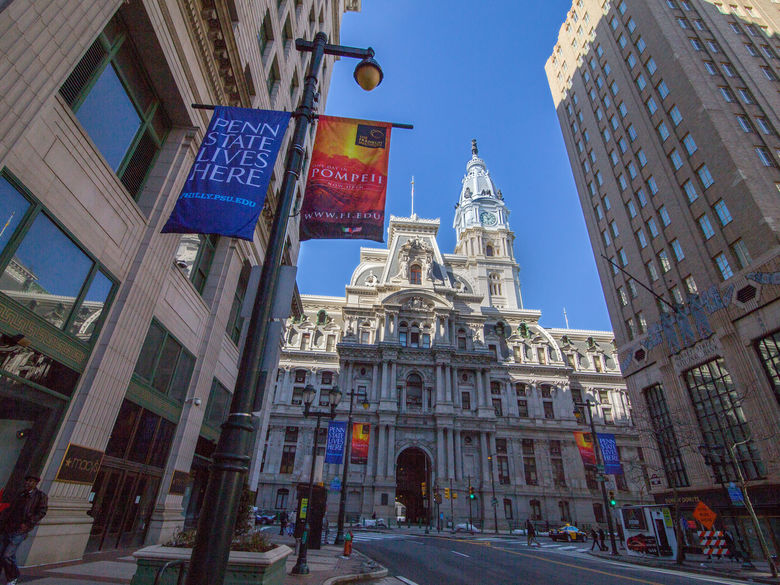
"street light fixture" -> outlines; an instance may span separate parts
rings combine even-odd
[[[316,394],[316,390],[313,385],[309,384],[303,390],[304,412],[304,417],[315,416],[316,420],[312,451],[312,456],[309,479],[307,500],[306,500],[304,529],[300,540],[299,553],[296,564],[291,570],[292,574],[304,575],[310,572],[307,563],[307,553],[309,540],[310,522],[312,507],[314,477],[318,443],[318,437],[321,418],[334,418],[335,410],[343,395],[336,384],[329,392],[328,395],[329,411],[311,411],[311,405]],[[303,504],[300,511],[304,510]]]
[[[373,59],[373,50],[369,48],[371,55],[370,57],[366,57],[356,65],[353,76],[360,87],[367,91],[371,91],[380,84],[383,79],[383,72],[377,61]]]
[[[345,511],[347,491],[346,488],[349,467],[352,429],[352,417],[354,401],[354,396],[362,397],[362,406],[366,411],[369,407],[366,393],[357,393],[349,390],[348,395],[350,399],[349,405],[347,429],[345,440],[343,470],[337,522],[337,532],[334,544],[344,544],[344,531]]]
[[[314,105],[319,71],[325,54],[361,59],[362,66],[356,69],[356,79],[364,89],[370,90],[382,81],[381,69],[373,63],[374,50],[327,44],[327,33],[318,32],[313,41],[296,40],[296,50],[313,53],[306,74],[301,102],[293,115],[296,120],[293,136],[288,149],[284,174],[274,213],[254,304],[249,322],[229,414],[223,425],[213,458],[186,581],[186,585],[223,585],[242,486],[249,469],[255,433],[253,412],[259,410],[258,394],[265,381],[260,371],[261,360],[269,340],[268,332],[279,287],[279,278],[289,218],[297,182],[301,172],[308,127],[315,117]],[[371,72],[372,66],[380,71]]]
[[[575,403],[574,416],[579,422],[583,416],[582,406],[587,409],[588,417],[591,430],[592,441],[594,445],[594,452],[596,459],[597,469],[603,464],[603,460],[599,443],[595,428],[595,424],[591,410],[593,403],[589,398],[587,401]],[[604,514],[606,515],[608,529],[610,537],[611,551],[611,555],[615,556],[619,555],[617,548],[613,526],[611,508],[609,504],[604,479],[603,471],[598,479],[601,487]]]

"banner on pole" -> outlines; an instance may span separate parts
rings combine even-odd
[[[320,116],[301,212],[300,240],[319,239],[363,239],[383,242],[385,204],[391,127],[390,123],[325,116]]]
[[[163,233],[184,233],[217,234],[251,241],[264,201],[273,168],[289,122],[290,112],[285,112],[217,106],[187,179],[170,217],[162,230]]]
[[[597,434],[604,465],[604,474],[622,475],[623,471],[619,456],[614,434],[607,434]]]
[[[575,442],[577,446],[583,462],[586,465],[596,466],[596,458],[591,433],[579,432],[573,432],[575,438]]]
[[[370,429],[370,424],[366,423],[354,423],[353,427],[351,451],[350,464],[366,464],[368,460]]]
[[[329,423],[326,444],[325,463],[332,463],[341,464],[343,461],[343,455],[345,443],[347,423],[344,421],[334,421]]]

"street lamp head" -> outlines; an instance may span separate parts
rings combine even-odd
[[[373,50],[369,49],[371,55],[363,59],[357,64],[353,73],[353,77],[360,87],[367,91],[370,91],[377,87],[383,80],[383,72],[377,61],[373,57]]]
[[[329,391],[329,401],[331,409],[335,409],[335,408],[339,403],[342,397],[342,393],[337,384]]]
[[[362,395],[362,403],[361,403],[364,410],[368,410],[370,406],[370,404],[366,395]]]
[[[311,405],[313,401],[316,394],[316,389],[313,385],[309,384],[304,387],[303,393],[303,401],[306,408],[308,409]]]

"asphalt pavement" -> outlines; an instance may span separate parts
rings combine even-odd
[[[554,543],[542,538],[542,547],[527,547],[524,536],[514,539],[483,537],[479,539],[441,536],[433,537],[386,533],[380,536],[362,537],[356,536],[354,547],[389,569],[390,574],[408,585],[521,585],[525,584],[584,585],[705,585],[709,584],[744,585],[744,582],[722,577],[682,573],[674,570],[645,567],[603,560],[589,555],[590,543]]]

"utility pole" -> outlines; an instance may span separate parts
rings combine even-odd
[[[617,548],[613,527],[611,508],[608,501],[603,472],[599,472],[598,475],[603,500],[604,512],[606,516],[611,546],[611,554],[615,556],[619,555]],[[584,404],[587,408],[595,454],[596,458],[597,468],[604,469],[602,456],[600,446],[596,432],[595,425],[591,410],[592,404],[590,400],[586,400]]]
[[[454,496],[455,492],[454,492],[452,479],[451,477],[449,481],[450,485],[450,494],[451,516],[452,528],[451,532],[455,534],[455,529],[454,506]]]
[[[345,440],[343,470],[337,522],[337,533],[334,542],[335,545],[344,544],[344,533],[345,511],[347,492],[346,488],[351,454],[352,422],[352,418],[354,402],[354,397],[357,395],[362,397],[364,401],[364,407],[367,406],[365,394],[357,394],[351,389],[348,394],[350,398],[346,436]]]
[[[469,474],[468,479],[468,490],[469,516],[468,518],[469,522],[469,526],[468,528],[471,533],[472,529],[472,496],[471,498],[472,493],[471,478]]]
[[[497,514],[497,500],[495,490],[495,482],[493,466],[493,455],[489,455],[488,459],[490,463],[490,469],[491,485],[492,495],[491,504],[493,508],[494,514],[494,533],[498,535]]]

